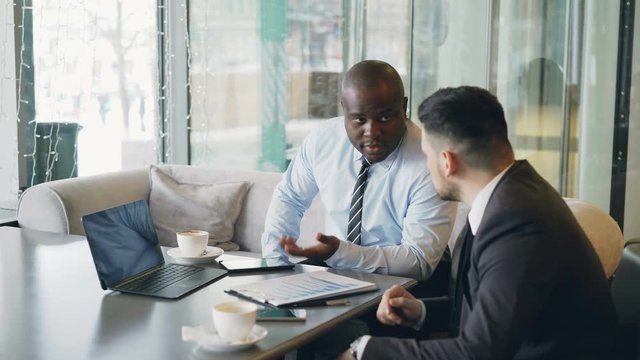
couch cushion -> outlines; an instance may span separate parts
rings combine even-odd
[[[265,218],[275,187],[282,178],[282,174],[273,172],[233,170],[222,170],[201,166],[173,165],[162,165],[158,167],[180,182],[209,183],[247,181],[251,183],[244,205],[236,223],[233,241],[239,245],[241,250],[255,252],[261,252],[261,236],[264,230]],[[314,236],[316,232],[323,231],[324,223],[324,207],[318,195],[306,213],[301,224],[300,240],[303,245],[315,243]]]
[[[177,231],[192,229],[204,230],[209,232],[209,245],[219,247],[225,250],[238,250],[239,246],[231,241],[234,235],[234,225],[241,211],[250,183],[243,181],[235,182],[213,181],[206,181],[200,182],[196,180],[182,181],[175,179],[153,164],[150,168],[150,180],[151,188],[149,202],[152,216],[157,231],[160,244],[166,246],[177,246],[176,235]]]
[[[243,181],[248,181],[252,184],[245,199],[245,203],[236,223],[233,241],[239,245],[241,250],[256,252],[261,252],[260,237],[264,229],[264,221],[274,188],[281,178],[281,174],[267,172],[232,170],[222,170],[201,166],[173,165],[162,165],[158,167],[179,182],[204,183],[223,183]]]

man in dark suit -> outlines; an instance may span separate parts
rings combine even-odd
[[[486,90],[473,87],[440,89],[420,105],[419,117],[423,125],[422,147],[438,194],[442,199],[461,201],[470,206],[468,222],[454,250],[451,297],[419,301],[400,286],[395,286],[385,292],[376,315],[383,324],[411,326],[424,332],[435,328],[444,321],[448,322],[451,337],[443,339],[422,340],[364,336],[352,343],[352,351],[348,355],[361,359],[395,358],[448,359],[617,359],[617,322],[603,268],[592,246],[571,212],[557,191],[538,174],[527,161],[515,161],[512,148],[507,137],[507,127],[502,107],[496,98]]]

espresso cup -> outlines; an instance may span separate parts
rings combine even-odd
[[[250,333],[256,322],[257,305],[246,301],[231,301],[214,305],[212,309],[214,326],[219,336],[224,340],[232,342],[237,341],[244,341]]]
[[[197,230],[184,230],[176,233],[177,241],[180,252],[182,256],[191,257],[197,257],[202,256],[206,249],[209,237],[209,233],[207,231]]]

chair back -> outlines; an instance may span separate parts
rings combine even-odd
[[[635,359],[640,360],[640,286],[638,286],[638,279],[640,279],[640,239],[630,240],[626,243],[621,261],[612,285],[611,291],[614,303],[622,329],[622,334],[625,356],[629,359]]]
[[[608,279],[613,275],[616,270],[621,259],[624,246],[624,240],[623,235],[616,221],[604,211],[590,203],[581,200],[570,198],[564,198],[565,201],[571,210],[587,236],[591,242],[600,260],[606,275]]]

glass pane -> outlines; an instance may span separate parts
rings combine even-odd
[[[619,1],[611,3],[594,0],[587,0],[584,7],[583,46],[581,54],[581,74],[579,87],[578,122],[579,156],[577,162],[577,197],[595,204],[608,212],[610,203],[613,137],[614,121],[613,121],[615,102],[618,47]]]
[[[411,22],[411,1],[407,0],[380,0],[366,2],[366,9],[365,18],[366,30],[365,35],[364,58],[369,59],[375,59],[385,61],[394,66],[402,78],[405,86],[405,93],[409,95],[409,72],[410,40]]]
[[[487,56],[489,44],[488,24],[489,14],[489,0],[484,0],[471,2],[463,0],[446,1],[442,0],[414,1],[412,47],[411,110],[412,120],[417,121],[417,109],[422,100],[441,87],[468,85],[487,87]]]
[[[340,0],[326,1],[203,1],[190,1],[191,78],[192,121],[190,143],[192,164],[204,164],[227,169],[257,169],[282,171],[306,134],[321,120],[338,115],[338,95],[342,62],[342,4]]]
[[[259,131],[258,124],[260,91],[258,75],[259,63],[259,46],[257,19],[258,10],[253,1],[190,1],[190,17],[189,21],[191,61],[189,70],[191,85],[191,119],[190,144],[192,164],[205,164],[225,168],[254,168],[256,161]]]
[[[605,210],[609,209],[612,140],[617,52],[618,7],[595,0],[582,2],[569,2],[558,0],[500,1],[499,16],[493,19],[493,28],[498,23],[497,49],[496,76],[497,95],[504,106],[510,129],[510,137],[518,158],[527,158],[542,175],[565,196],[576,197],[592,202]]]
[[[126,1],[122,0],[113,1],[107,0],[84,2],[79,6],[61,6],[59,1],[33,1],[33,36],[36,124],[32,133],[34,146],[32,168],[27,170],[30,178],[29,183],[138,167],[156,162],[157,75],[157,25],[155,0]]]
[[[500,22],[498,52],[498,65],[497,94],[505,108],[505,115],[509,123],[510,139],[518,158],[526,158],[538,171],[547,180],[559,190],[561,186],[562,139],[564,122],[565,60],[565,42],[567,34],[567,24],[568,2],[562,1],[509,1],[500,3]],[[577,148],[572,151],[574,155]]]
[[[640,239],[640,222],[636,220],[640,215],[640,102],[633,99],[640,99],[640,40],[640,7],[636,4],[635,11],[634,40],[632,76],[631,82],[629,132],[629,138],[628,147],[625,210],[625,217],[623,233],[626,239]]]
[[[410,1],[406,0],[399,4],[394,0],[370,2],[333,0],[217,1],[194,0],[190,2],[191,99],[192,113],[190,138],[191,164],[204,164],[227,169],[258,169],[283,172],[304,137],[321,121],[341,114],[340,97],[341,77],[345,67],[349,67],[353,62],[346,59],[345,53],[354,53],[355,42],[362,43],[362,38],[346,32],[359,30],[351,26],[366,15],[367,21],[363,32],[367,50],[361,56],[386,60],[408,78],[409,58]],[[390,18],[387,13],[390,9],[396,15]]]
[[[14,32],[13,1],[0,2],[0,55],[0,102],[0,220],[15,216],[14,212],[8,213],[1,208],[15,209],[18,196],[18,158],[16,142],[17,127],[16,114],[17,97],[16,92],[16,78]]]

